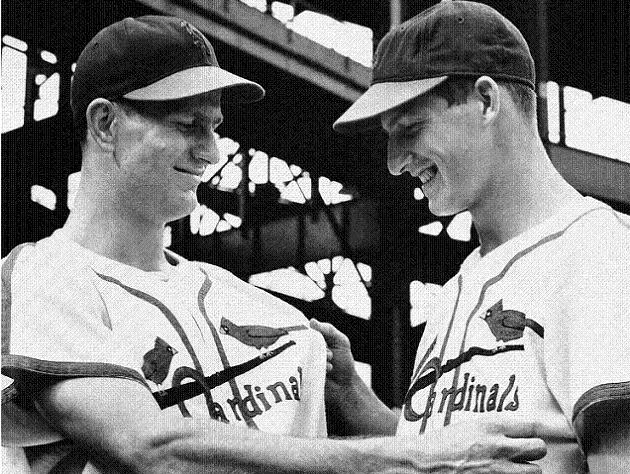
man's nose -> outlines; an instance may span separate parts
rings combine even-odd
[[[387,163],[390,174],[397,176],[403,173],[405,167],[411,159],[411,154],[403,147],[399,146],[396,140],[389,139],[388,141],[387,158],[388,156]]]
[[[197,142],[193,153],[195,158],[202,160],[212,165],[217,164],[220,160],[220,152],[217,145],[217,135],[211,131]]]

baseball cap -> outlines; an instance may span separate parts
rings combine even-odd
[[[165,101],[185,98],[220,89],[231,99],[245,103],[257,101],[264,97],[265,91],[259,84],[245,79],[220,68],[212,45],[199,30],[186,21],[175,17],[149,15],[136,18],[126,18],[103,29],[92,38],[78,58],[71,86],[71,104],[75,121],[85,120],[85,112],[91,101],[97,98],[115,99],[120,98],[142,101]]]
[[[525,39],[513,24],[491,7],[472,1],[444,0],[394,28],[380,42],[375,53],[372,82],[368,89],[333,125],[334,130],[345,134],[380,126],[379,115],[407,102],[427,92],[451,76],[463,76],[476,77],[484,75],[497,79],[522,83],[535,90],[535,74],[534,63]]]

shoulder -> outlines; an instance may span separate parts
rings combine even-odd
[[[626,266],[627,260],[630,256],[630,216],[617,212],[605,204],[592,200],[595,204],[592,208],[586,211],[567,228],[561,240],[565,255],[569,257],[568,262],[581,262],[576,270],[578,274],[598,268],[605,268],[611,271],[617,268],[621,270]]]
[[[306,317],[296,308],[270,293],[243,280],[228,270],[211,264],[200,262],[192,262],[196,265],[212,280],[221,286],[222,290],[226,293],[226,298],[230,298],[232,302],[244,307],[254,305],[258,308],[266,307],[269,314],[275,314],[279,317],[282,315],[296,317],[306,323]]]
[[[94,274],[88,265],[80,260],[63,242],[53,236],[34,243],[16,247],[2,262],[3,312],[2,317],[4,325],[11,328],[11,335],[16,337],[21,332],[26,344],[36,331],[53,333],[53,326],[59,328],[67,327],[73,322],[77,324],[93,324],[95,328],[102,325],[103,304],[98,290],[94,284]]]
[[[21,288],[29,292],[42,291],[49,293],[57,292],[62,287],[73,287],[77,289],[87,284],[91,287],[89,265],[81,260],[71,248],[54,235],[33,243],[22,244],[13,249],[2,261],[2,273],[3,285],[9,285],[14,288]]]

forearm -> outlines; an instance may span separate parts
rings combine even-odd
[[[133,457],[134,461],[133,469],[138,473],[185,472],[248,473],[344,473],[367,472],[368,466],[375,463],[369,459],[372,450],[367,448],[367,444],[319,439],[309,439],[291,438],[266,434],[245,428],[240,428],[215,422],[197,422],[187,419],[181,421],[159,435],[146,437]]]
[[[333,424],[342,426],[341,433],[345,436],[391,436],[395,434],[398,420],[398,416],[382,402],[369,387],[365,385],[358,375],[354,375],[352,384],[342,389],[337,388],[335,396],[327,398],[327,412],[329,419],[333,417]]]
[[[391,442],[382,438],[360,441],[337,441],[326,439],[301,439],[275,435],[209,419],[182,418],[177,412],[162,412],[139,383],[121,379],[74,379],[61,382],[43,391],[37,398],[37,404],[50,423],[83,448],[92,462],[105,472],[170,473],[216,472],[245,473],[291,473],[340,473],[373,472],[374,465],[385,472],[388,468],[398,468],[389,451]]]

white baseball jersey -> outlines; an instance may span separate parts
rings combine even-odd
[[[543,427],[542,437],[548,442],[548,454],[540,463],[545,473],[569,473],[583,469],[584,456],[578,440],[583,433],[581,423],[584,411],[592,405],[609,399],[630,398],[630,332],[628,322],[630,314],[630,235],[628,217],[591,198],[582,198],[571,208],[509,241],[482,257],[477,248],[463,263],[459,273],[447,283],[436,299],[418,350],[410,388],[405,399],[397,435],[418,435],[457,422],[472,423],[497,417],[521,417],[539,422]]]
[[[326,358],[323,336],[309,328],[307,319],[295,308],[213,265],[189,261],[171,252],[165,253],[173,269],[165,272],[148,272],[105,258],[74,243],[59,229],[51,237],[14,249],[2,265],[3,307],[2,373],[15,381],[3,391],[3,445],[16,446],[46,445],[37,447],[37,453],[54,452],[59,459],[72,451],[72,445],[41,419],[29,406],[28,393],[59,378],[78,377],[113,377],[134,380],[158,397],[174,388],[197,382],[197,395],[191,398],[176,396],[165,409],[177,412],[183,416],[210,417],[229,423],[242,424],[271,433],[304,437],[326,436],[324,394]],[[221,380],[211,376],[227,369],[228,375]]]

